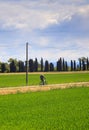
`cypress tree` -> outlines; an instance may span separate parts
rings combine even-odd
[[[35,58],[34,65],[34,71],[37,72],[38,70],[38,63],[37,58]]]
[[[74,71],[76,71],[76,61],[74,59]]]
[[[63,59],[63,71],[65,71],[66,70],[64,58]]]
[[[57,71],[59,71],[59,59],[57,62]]]
[[[68,71],[68,65],[66,60],[65,65],[65,70]]]
[[[10,64],[10,72],[16,72],[16,68],[15,61],[13,59],[12,62]]]
[[[81,63],[81,58],[79,58],[79,69],[82,70]]]
[[[60,57],[59,63],[60,61],[59,66],[59,71],[62,71],[62,59]]]
[[[20,72],[24,72],[25,71],[24,68],[25,68],[24,63],[23,61],[19,61],[18,64],[19,69],[17,70]]]
[[[41,72],[43,72],[43,58],[41,58]]]
[[[73,71],[73,61],[71,59],[71,71]]]
[[[50,71],[54,71],[54,67],[53,63],[50,63]]]
[[[49,64],[47,60],[45,62],[45,67],[44,71],[47,72],[49,71]]]
[[[62,71],[62,59],[60,58],[57,62],[57,71]]]
[[[6,68],[5,63],[1,63],[1,71],[3,74],[6,70]]]
[[[83,71],[86,70],[85,63],[84,59],[82,59],[82,67]]]
[[[29,71],[32,72],[34,71],[34,64],[33,59],[30,59],[29,62]]]
[[[87,70],[89,70],[89,61],[87,56]]]

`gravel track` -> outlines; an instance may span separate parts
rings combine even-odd
[[[39,86],[26,86],[20,87],[22,86],[18,87],[14,87],[4,88],[0,88],[0,95],[14,94],[19,93],[33,92],[42,91],[48,91],[54,89],[61,89],[73,87],[89,87],[89,82],[78,82],[76,83],[72,83],[58,84],[45,85]]]

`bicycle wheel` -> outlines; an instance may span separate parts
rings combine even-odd
[[[44,85],[47,85],[48,84],[46,80],[44,83]]]
[[[39,85],[43,85],[43,82],[39,82]]]

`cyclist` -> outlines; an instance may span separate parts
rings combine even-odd
[[[45,75],[40,75],[40,79],[42,83],[43,86],[45,83],[45,79],[47,79],[43,76]]]

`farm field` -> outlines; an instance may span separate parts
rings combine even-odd
[[[33,92],[23,94],[19,93],[14,95],[7,95],[1,96],[0,94],[0,130],[89,130],[89,88],[84,87],[81,88],[74,88],[54,90],[49,91],[45,92],[41,92],[31,93]]]
[[[45,78],[46,77],[48,84],[57,84],[66,83],[81,82],[89,82],[89,72],[78,72],[66,73],[68,72],[64,73],[60,73],[60,72],[58,73],[44,73]],[[3,87],[15,87],[22,86],[26,86],[26,75],[24,74],[0,74],[0,85],[1,89]],[[40,74],[41,73],[29,73],[28,78],[28,85],[30,86],[35,85],[39,85],[40,79],[39,80]]]

